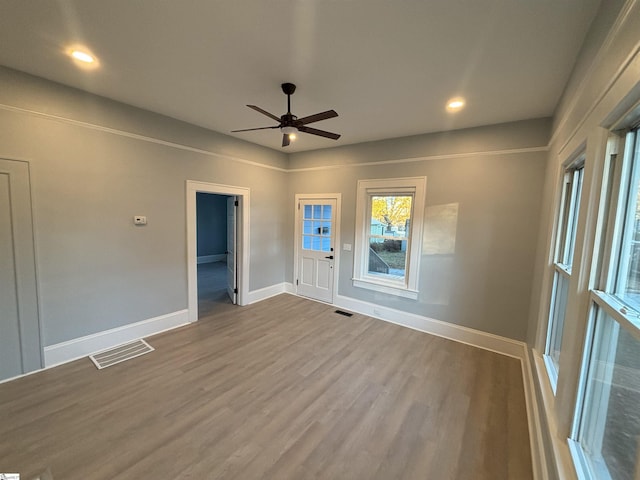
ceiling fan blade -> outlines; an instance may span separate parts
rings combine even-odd
[[[235,130],[231,131],[232,133],[250,131],[268,129],[272,129],[279,128],[279,126],[268,126],[270,127],[265,127],[251,128],[247,129]]]
[[[289,145],[290,143],[290,141],[289,134],[283,134],[282,147],[285,147]]]
[[[303,125],[331,118],[337,117],[338,113],[333,110],[329,110],[321,113],[316,114],[301,118],[296,121],[297,124]]]
[[[279,122],[281,121],[280,117],[278,117],[257,106],[253,105],[247,105],[248,107],[265,115]]]
[[[305,133],[316,135],[328,138],[335,140],[339,139],[341,135],[334,133],[313,128],[310,127],[300,126],[298,130]]]

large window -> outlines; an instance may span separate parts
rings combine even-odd
[[[560,204],[556,240],[554,247],[553,282],[547,338],[545,353],[545,362],[551,383],[555,391],[560,361],[560,356],[564,326],[564,322],[570,283],[577,223],[579,206],[581,195],[584,172],[584,157],[582,156],[575,161],[563,173],[563,184],[560,199]]]
[[[579,472],[583,478],[614,480],[640,480],[640,258],[640,144],[637,130],[626,135],[622,154],[616,154],[615,142],[611,142],[606,175],[613,180],[605,182],[609,187],[606,211],[601,213],[603,228],[601,246],[598,253],[597,278],[590,294],[591,302],[589,328],[587,333],[575,422],[570,444]]]
[[[358,188],[354,269],[354,286],[415,299],[418,293],[417,288],[426,181],[425,177],[358,181]]]

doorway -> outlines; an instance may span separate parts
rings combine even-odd
[[[198,289],[198,310],[200,318],[216,311],[220,306],[237,303],[237,260],[235,256],[236,250],[235,244],[237,227],[236,222],[236,209],[239,203],[236,197],[203,192],[196,192],[197,273]]]
[[[303,296],[329,303],[333,303],[337,284],[337,278],[339,255],[339,227],[341,194],[314,194],[312,195],[296,195],[295,259],[294,268],[296,293]]]
[[[205,316],[216,304],[220,306],[225,294],[229,296],[228,304],[244,305],[248,295],[249,275],[248,271],[249,233],[249,189],[245,188],[187,180],[187,256],[189,321],[194,322],[198,320],[200,309]],[[198,235],[205,229],[209,230],[208,240],[213,244],[206,247],[207,235]]]

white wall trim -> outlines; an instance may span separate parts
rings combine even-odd
[[[297,168],[289,168],[277,167],[245,159],[198,148],[174,142],[167,141],[156,138],[90,123],[10,105],[0,103],[0,110],[31,115],[80,127],[129,138],[201,154],[208,156],[287,173],[338,169],[343,168],[353,168],[389,164],[414,163],[435,160],[517,154],[543,152],[549,151],[549,145],[509,149],[450,153],[408,158],[392,159],[376,161]]]
[[[80,127],[129,138],[182,150],[188,151],[205,155],[226,160],[230,160],[244,164],[265,168],[286,173],[287,169],[232,156],[177,143],[113,128],[60,116],[0,103],[0,110],[2,110],[31,115]]]
[[[157,334],[172,329],[188,324],[188,310],[178,311],[108,330],[70,340],[49,346],[44,347],[44,359],[45,367],[51,367],[72,361],[127,342]]]
[[[335,305],[339,307],[402,326],[480,348],[520,359],[524,358],[526,346],[524,342],[519,341],[469,328],[407,312],[367,302],[344,296],[337,295]]]
[[[234,196],[238,197],[239,205],[237,222],[238,230],[236,241],[238,264],[238,292],[237,301],[239,305],[245,305],[249,295],[249,291],[250,215],[250,188],[233,186],[190,180],[186,180],[186,218],[187,240],[187,272],[189,321],[194,322],[198,320],[197,266],[197,239],[196,226],[197,220],[196,193],[201,192]]]
[[[412,163],[446,159],[464,158],[488,156],[504,155],[528,153],[545,152],[549,150],[549,145],[531,147],[482,151],[463,152],[455,153],[432,155],[417,157],[384,160],[367,162],[338,164],[321,166],[297,168],[290,168],[285,171],[288,173],[338,169],[343,168],[352,168],[390,164]]]
[[[255,303],[272,297],[284,293],[289,289],[288,285],[292,286],[292,284],[287,282],[283,282],[256,290],[250,291],[248,294],[247,305]]]
[[[226,259],[226,254],[213,254],[215,255],[210,255],[198,256],[197,259],[197,264],[213,263],[215,262],[222,261]]]

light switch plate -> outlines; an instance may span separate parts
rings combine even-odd
[[[147,224],[147,220],[146,216],[140,216],[136,215],[138,216],[134,216],[134,224],[137,225],[145,225]]]

